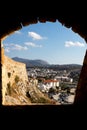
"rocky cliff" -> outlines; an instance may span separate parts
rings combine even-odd
[[[50,104],[54,104],[54,101],[53,101],[46,96],[48,95],[45,95],[39,90],[35,84],[31,84],[29,83],[26,69],[26,65],[23,63],[17,62],[4,55],[4,49],[2,46],[1,52],[1,56],[2,72],[2,104],[5,105],[22,105],[39,104],[47,104],[45,103]]]
[[[17,84],[21,84],[21,86],[22,86],[20,90],[22,93],[22,94],[26,93],[22,91],[23,88],[25,86],[27,86],[28,80],[27,72],[26,69],[26,65],[23,63],[16,62],[8,57],[4,55],[4,49],[3,47],[1,51],[2,51],[1,55],[2,54],[1,58],[2,68],[2,100],[3,102],[1,103],[6,104],[6,102],[7,96],[11,96],[12,92],[12,87],[14,92],[15,88],[15,87],[20,86],[20,85]],[[26,89],[25,90],[26,92]]]

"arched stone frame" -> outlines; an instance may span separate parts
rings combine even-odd
[[[75,26],[73,27],[71,23],[70,24],[70,20],[67,24],[67,20],[66,22],[65,17],[64,18],[60,17],[58,19],[55,17],[56,18],[52,17],[54,18],[42,17],[33,17],[33,16],[29,18],[27,15],[23,20],[23,16],[18,22],[16,19],[15,23],[12,23],[12,24],[9,31],[8,32],[9,27],[8,26],[7,32],[3,32],[1,36],[0,36],[2,40],[4,37],[5,36],[11,34],[9,33],[13,33],[13,32],[18,30],[22,28],[22,26],[26,26],[30,24],[35,24],[39,21],[43,23],[43,22],[45,23],[46,21],[55,22],[57,20],[64,25],[64,26],[69,28],[72,27],[72,29],[74,32],[78,32],[76,31],[79,30],[77,25],[77,27]],[[87,99],[86,93],[87,95],[87,90],[86,85],[87,87],[86,79],[86,75],[85,71],[86,73],[86,67],[87,69],[86,64],[86,54],[85,56],[82,69],[79,80],[76,93],[75,100],[75,104],[86,103]],[[1,93],[2,87],[1,89],[2,85],[2,81],[0,81],[0,88],[1,88],[0,91],[0,98],[1,96],[0,100],[1,98],[0,102],[0,105],[2,105],[2,97]],[[0,80],[2,79],[2,75],[0,75],[1,79],[0,77]],[[83,37],[86,41],[86,37],[84,36]],[[1,73],[0,74],[2,74],[2,70],[0,68]],[[22,22],[19,21],[22,20]],[[80,31],[79,35],[81,33]],[[0,41],[1,44],[1,39]],[[85,79],[84,77],[85,75]],[[80,88],[82,89],[79,89]]]

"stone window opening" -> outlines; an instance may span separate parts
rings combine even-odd
[[[82,67],[82,70],[80,75],[80,78],[79,78],[79,83],[78,83],[78,86],[79,86],[79,83],[81,83],[82,84],[82,81],[81,81],[82,75],[86,75],[84,74],[85,71],[84,70],[86,69],[86,55],[85,55],[84,62],[83,62],[83,67]],[[81,100],[83,102],[83,100],[85,100],[86,98],[85,97],[84,98],[82,98],[82,100]],[[84,69],[84,66],[85,66],[85,69]],[[85,79],[83,81],[85,82]],[[79,89],[77,89],[77,92]],[[80,88],[80,89],[82,89]],[[77,95],[78,96],[78,95]],[[75,98],[76,98],[76,97]],[[84,98],[85,98],[85,99]]]

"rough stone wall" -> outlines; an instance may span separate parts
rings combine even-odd
[[[29,80],[28,79],[26,68],[26,65],[23,63],[17,62],[11,59],[6,56],[4,57],[5,63],[4,61],[7,71],[7,73],[8,77],[7,75],[8,79],[7,77],[8,83],[10,80],[11,84],[15,81],[14,80],[15,76],[18,76],[21,80],[22,78],[22,80],[24,83]],[[10,76],[9,77],[9,75],[10,75]]]
[[[26,65],[24,63],[20,63],[13,60],[4,55],[4,50],[2,47],[2,104],[4,104],[5,97],[6,91],[8,84],[12,85],[15,81],[16,76],[20,78],[20,80],[24,83],[22,84],[27,84],[25,83],[29,80],[28,79],[26,68]]]
[[[2,70],[1,67],[2,69],[1,65],[2,66],[1,62],[0,63],[0,105],[2,105]],[[1,38],[0,41],[0,61],[1,61],[1,53],[2,53],[1,50]]]
[[[7,75],[6,66],[4,65],[2,65],[2,104],[4,104],[5,100],[5,96],[7,85]]]
[[[1,51],[1,64],[5,63],[4,62],[4,48],[2,46]]]

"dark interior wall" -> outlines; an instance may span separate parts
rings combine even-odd
[[[33,15],[35,14],[31,15],[29,12],[29,14],[25,13],[27,14],[23,13],[25,14],[13,15],[9,14],[4,16],[0,16],[0,38],[1,38],[9,34],[14,31],[22,28],[22,26],[25,26],[31,24],[39,22],[37,21],[44,22],[48,21],[52,22],[55,22],[57,20],[62,23],[62,24],[68,28],[70,28],[75,32],[77,33],[87,41],[87,21],[85,16],[84,15],[80,15],[79,12],[74,14],[75,13],[71,14],[67,13],[68,14],[64,13],[59,13],[58,11],[58,13],[54,15],[48,14],[50,15]]]

